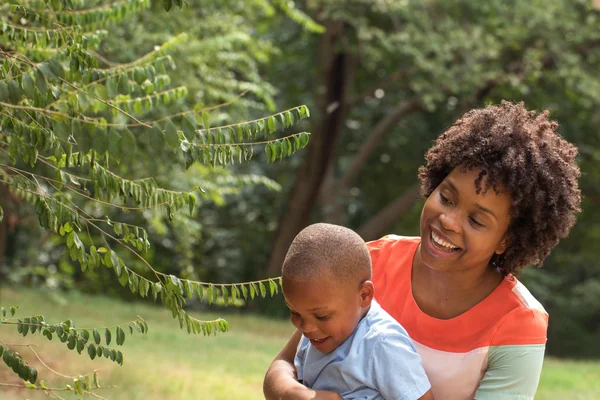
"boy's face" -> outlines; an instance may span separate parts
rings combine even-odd
[[[373,284],[369,281],[365,281],[359,286],[346,285],[337,283],[332,279],[323,278],[305,282],[288,279],[283,277],[283,292],[286,303],[290,310],[292,324],[306,336],[314,347],[322,353],[329,353],[338,347],[349,337],[371,303],[373,296]]]

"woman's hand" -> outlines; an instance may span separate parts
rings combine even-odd
[[[266,374],[263,384],[263,392],[267,400],[307,400],[314,398],[315,392],[301,384],[297,380],[296,370],[293,362],[297,347],[302,335],[300,331],[296,331],[271,364]]]
[[[309,388],[298,382],[295,367],[293,362],[297,347],[302,335],[298,329],[271,364],[266,374],[263,385],[263,392],[267,400],[342,400],[341,396],[335,392],[315,390]]]
[[[323,391],[318,390],[313,392],[315,392],[315,396],[310,399],[319,400],[343,400],[343,399],[337,392]]]

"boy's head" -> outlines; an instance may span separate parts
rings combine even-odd
[[[366,314],[373,298],[374,290],[371,280],[371,259],[367,246],[360,236],[351,230],[337,225],[319,223],[307,227],[299,233],[293,241],[287,253],[282,269],[283,291],[286,303],[290,309],[292,322],[311,342],[321,353],[329,353],[339,346],[351,335],[361,318]]]

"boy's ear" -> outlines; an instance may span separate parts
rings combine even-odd
[[[370,306],[374,296],[374,287],[373,283],[369,280],[368,280],[361,283],[360,292],[360,299],[361,307],[365,308]]]

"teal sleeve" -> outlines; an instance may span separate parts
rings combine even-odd
[[[533,400],[539,381],[544,357],[545,345],[528,345],[494,346],[489,348],[488,368],[475,395],[475,400]]]

